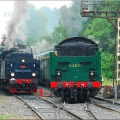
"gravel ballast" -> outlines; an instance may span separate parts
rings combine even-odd
[[[37,119],[35,115],[24,103],[13,96],[10,96],[0,95],[0,119]]]

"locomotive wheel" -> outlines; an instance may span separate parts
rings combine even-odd
[[[87,102],[91,101],[90,100],[89,97],[90,91],[89,93],[89,88],[87,91]]]
[[[75,103],[75,102],[74,98],[68,97],[66,99],[66,103],[73,104],[71,103]]]
[[[70,103],[71,98],[67,96],[66,99],[66,103]]]
[[[61,92],[62,102],[66,101],[65,100],[64,91],[62,90]]]

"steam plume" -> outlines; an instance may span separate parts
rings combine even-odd
[[[80,10],[81,2],[80,0],[73,0],[73,2],[72,6],[68,8],[65,6],[61,7],[60,12],[60,19],[62,24],[66,29],[69,36],[70,37],[74,37],[78,36],[81,31],[83,27],[83,23],[88,19],[82,17],[80,14]]]
[[[15,41],[15,39],[19,38],[20,39],[25,40],[26,38],[25,34],[26,24],[24,23],[28,16],[27,17],[28,13],[27,15],[28,4],[27,1],[15,1],[14,4],[14,10],[12,14],[11,19],[8,21],[7,26],[7,36],[6,34],[7,38],[5,44],[5,49],[8,50],[16,44]]]
[[[35,54],[39,54],[48,50],[52,49],[53,48],[55,44],[51,44],[47,41],[44,39],[42,39],[42,40],[35,45],[36,46],[31,46],[32,48],[33,53]],[[36,50],[36,48],[37,48],[37,49]]]

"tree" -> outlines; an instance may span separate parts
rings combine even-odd
[[[97,43],[98,43],[100,48],[102,49],[101,53],[102,63],[102,73],[105,77],[112,78],[113,78],[114,72],[114,53],[115,49],[116,33],[116,28],[109,22],[105,19],[99,18],[89,18],[87,22],[85,24],[81,34],[85,37],[90,38],[92,35],[93,40]],[[113,1],[111,2],[110,0],[109,9],[109,10],[114,11],[116,7],[119,8],[120,8],[120,6],[119,1]],[[103,6],[98,6],[98,8],[97,9],[105,11],[107,9]]]
[[[112,54],[108,52],[102,52],[101,55],[102,61],[101,62],[102,68],[102,72],[103,76],[104,76],[111,79],[112,78],[114,77],[114,58],[113,54]]]
[[[30,5],[29,10],[29,20],[27,22],[27,30],[28,28],[27,34],[28,38],[27,43],[32,44],[33,44],[40,41],[41,39],[41,37],[43,37],[49,34],[48,27],[48,23],[47,25],[48,20],[47,16],[42,10],[34,9],[36,8],[32,5]]]
[[[54,29],[53,34],[52,32],[53,40],[52,41],[57,44],[61,42],[63,40],[67,38],[68,38],[67,32],[65,28],[63,27],[61,23],[58,23],[60,24],[56,27]]]

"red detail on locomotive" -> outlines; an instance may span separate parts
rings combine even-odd
[[[16,79],[17,83],[22,84],[23,82],[26,83],[30,84],[33,83],[33,79]]]
[[[9,90],[10,93],[33,93],[37,92],[37,87],[30,88],[32,89],[30,91],[20,90],[22,91],[17,91],[15,87],[10,87]]]
[[[25,68],[27,67],[25,66],[20,66],[20,68],[24,69]]]
[[[67,88],[69,85],[69,88],[73,88],[74,84],[78,85],[77,86],[77,88],[81,88],[82,87],[87,88],[88,87],[88,83],[92,83],[93,88],[100,88],[101,87],[101,83],[99,82],[51,82],[51,88],[58,88],[58,84],[61,83],[63,84],[63,88]]]
[[[30,93],[34,93],[37,92],[37,87],[33,87],[33,89],[32,87]]]
[[[10,89],[9,87],[9,92],[12,93],[16,93],[16,88],[12,87]]]

